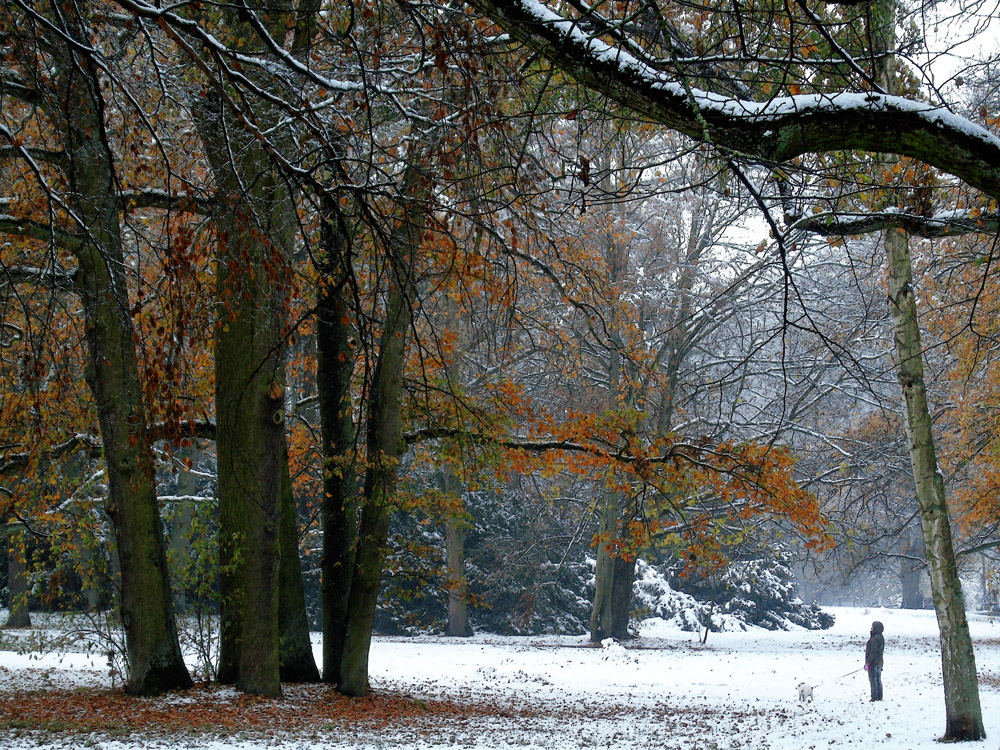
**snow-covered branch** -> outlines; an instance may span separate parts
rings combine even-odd
[[[990,132],[938,105],[875,93],[837,93],[788,96],[759,101],[737,98],[691,87],[675,75],[668,60],[661,66],[637,58],[626,50],[585,32],[579,21],[562,15],[537,0],[468,0],[475,9],[491,17],[513,37],[543,55],[585,85],[671,129],[736,154],[777,164],[808,153],[849,150],[905,155],[924,162],[956,176],[983,192],[1000,198],[1000,140]]]
[[[21,237],[32,238],[46,242],[53,242],[67,250],[72,250],[80,245],[84,241],[81,237],[60,231],[47,224],[5,214],[0,214],[0,234],[4,234]]]
[[[0,289],[8,285],[29,284],[44,286],[54,289],[66,289],[71,290],[75,287],[76,277],[76,271],[53,268],[42,268],[30,266],[0,266]]]
[[[53,446],[45,452],[43,459],[49,461],[80,450],[90,457],[95,458],[100,457],[103,451],[101,441],[93,435],[78,433],[62,443]],[[33,454],[30,451],[0,455],[0,477],[28,466]]]
[[[64,167],[66,163],[66,156],[64,152],[45,149],[10,145],[4,145],[0,147],[0,159],[13,158],[19,158],[26,154],[31,156],[35,161],[48,163],[60,167]],[[4,132],[4,136],[8,133]]]
[[[786,216],[785,220],[789,230],[800,230],[823,236],[844,236],[861,235],[889,229],[902,229],[911,235],[927,238],[936,238],[981,233],[991,234],[1000,231],[1000,213],[981,213],[973,215],[969,210],[962,209],[942,211],[926,217],[899,207],[871,213],[851,213],[828,211],[802,216]]]
[[[162,423],[153,424],[148,429],[148,433],[153,441],[164,440],[173,440],[175,436],[211,440],[216,438],[216,427],[213,422],[206,420],[183,421],[169,428]],[[99,437],[89,434],[79,433],[45,451],[44,460],[52,460],[77,451],[82,451],[92,458],[100,458],[103,454],[103,442]],[[15,453],[0,453],[0,476],[22,469],[28,465],[32,457],[32,452],[17,452]]]
[[[129,209],[144,208],[153,208],[175,210],[198,214],[207,215],[211,212],[213,198],[194,194],[182,194],[159,189],[151,189],[132,190],[122,191],[121,196],[122,201]]]
[[[5,96],[9,96],[18,99],[26,104],[35,105],[40,104],[40,99],[37,91],[6,73],[0,80],[0,90],[2,90]]]
[[[183,420],[175,424],[168,425],[163,423],[155,423],[148,428],[148,435],[152,441],[181,439],[182,438],[192,438],[210,440],[216,440],[216,424],[209,420]]]

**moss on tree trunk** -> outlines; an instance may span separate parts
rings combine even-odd
[[[54,121],[61,123],[68,164],[67,174],[78,217],[86,230],[86,239],[74,249],[80,267],[76,283],[83,307],[88,354],[87,381],[94,396],[104,449],[108,489],[106,509],[113,526],[121,575],[120,611],[125,633],[129,671],[125,687],[130,694],[151,695],[191,685],[178,644],[156,488],[154,463],[147,428],[146,400],[140,382],[131,317],[120,224],[121,205],[113,171],[114,155],[108,150],[98,72],[91,57],[76,58],[66,49],[64,66],[52,92]],[[73,23],[78,20],[66,15],[66,34],[89,41],[89,36]]]

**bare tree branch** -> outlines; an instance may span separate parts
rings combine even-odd
[[[78,433],[67,440],[46,450],[42,459],[50,461],[80,450],[92,458],[99,458],[103,453],[103,447],[101,441],[94,435]],[[32,457],[32,452],[21,452],[10,454],[3,454],[0,464],[0,477],[27,467]]]
[[[173,440],[178,437],[184,437],[208,440],[216,440],[216,424],[208,420],[183,421],[170,427],[162,423],[153,424],[148,431],[152,441]],[[103,443],[100,438],[94,435],[79,433],[45,451],[42,459],[51,461],[79,450],[84,452],[89,458],[99,458],[103,456]],[[14,453],[0,453],[0,477],[25,468],[32,458],[32,453],[26,451]]]
[[[66,166],[66,156],[64,152],[30,147],[23,147],[12,145],[0,146],[0,159],[19,158],[29,154],[36,161],[48,163],[61,168]]]

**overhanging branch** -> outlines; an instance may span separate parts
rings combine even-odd
[[[42,268],[26,266],[0,266],[0,289],[6,286],[28,284],[66,291],[71,291],[75,289],[76,271],[53,268]]]
[[[480,445],[491,445],[499,448],[538,454],[553,452],[563,452],[584,454],[606,458],[621,464],[663,464],[679,460],[714,471],[720,471],[700,456],[716,456],[736,459],[735,455],[706,446],[680,442],[674,443],[663,453],[649,456],[639,455],[615,448],[603,448],[598,445],[557,439],[537,440],[498,437],[457,428],[445,428],[429,427],[404,433],[404,441],[409,445],[429,440],[458,439]]]
[[[909,156],[954,175],[987,194],[1000,198],[1000,140],[983,128],[940,107],[928,103],[874,93],[834,93],[779,97],[760,102],[691,88],[672,74],[667,60],[661,70],[622,49],[584,32],[577,21],[559,14],[537,0],[467,0],[471,6],[493,19],[513,37],[541,54],[589,88],[669,128],[732,153],[770,163],[780,163],[808,153],[851,150]]]
[[[983,213],[973,217],[968,210],[943,211],[928,217],[902,209],[892,209],[873,213],[857,213],[828,211],[807,215],[797,216],[785,214],[787,231],[803,231],[824,236],[853,236],[893,229],[902,229],[911,235],[926,238],[940,238],[980,233],[993,234],[1000,231],[1000,213]]]
[[[36,239],[45,242],[52,242],[69,251],[73,251],[83,243],[83,238],[57,229],[50,225],[5,214],[0,214],[0,234]]]
[[[162,423],[153,424],[146,432],[152,442],[167,440],[171,441],[188,438],[216,440],[216,424],[207,420],[189,420],[169,426]],[[70,454],[76,451],[82,451],[90,458],[100,458],[103,454],[103,443],[99,437],[89,434],[79,433],[45,451],[40,460],[51,461]],[[27,451],[0,454],[0,476],[21,470],[28,466],[33,457],[38,458],[34,453]]]
[[[26,155],[30,156],[35,162],[44,162],[62,168],[66,166],[67,160],[65,153],[61,151],[54,151],[46,149],[9,145],[4,145],[0,147],[0,159],[22,158]]]
[[[10,454],[4,454],[0,463],[0,477],[22,469],[28,466],[33,457],[39,460],[51,461],[78,451],[82,452],[90,458],[99,458],[103,452],[103,447],[101,441],[93,435],[78,433],[67,440],[46,450],[40,459],[31,452],[22,452]]]
[[[154,189],[123,190],[120,194],[121,201],[129,210],[134,209],[151,208],[167,210],[172,210],[201,215],[207,215],[211,213],[214,197],[183,193],[172,193],[165,190]]]

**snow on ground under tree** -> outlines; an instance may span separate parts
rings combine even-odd
[[[251,700],[227,688],[204,686],[182,694],[155,699],[132,699],[107,691],[110,684],[102,659],[81,654],[51,654],[38,658],[0,649],[0,747],[139,749],[145,747],[328,749],[339,748],[646,748],[800,750],[835,747],[910,750],[938,748],[945,721],[936,624],[933,611],[832,608],[837,623],[829,631],[764,631],[712,633],[704,646],[693,633],[675,630],[662,621],[645,621],[639,638],[624,646],[592,647],[581,637],[376,638],[371,651],[372,699],[346,699],[321,686],[287,686],[282,701]],[[995,748],[1000,734],[1000,623],[981,615],[970,614],[988,740],[970,746]],[[869,704],[866,673],[860,667],[871,620],[882,619],[886,627],[885,702]],[[796,687],[801,680],[815,686],[813,704],[799,704]],[[29,634],[4,631],[4,647]]]

